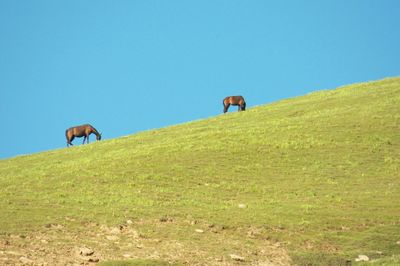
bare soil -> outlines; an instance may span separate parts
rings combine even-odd
[[[220,226],[200,224],[188,221],[182,221],[178,224],[171,220],[160,219],[156,221],[142,221],[136,222],[128,221],[124,224],[111,227],[94,223],[86,223],[78,229],[59,224],[45,224],[41,230],[22,235],[9,234],[0,236],[0,265],[94,265],[99,262],[113,260],[146,259],[156,259],[184,265],[290,265],[291,261],[286,251],[280,243],[270,241],[261,229],[254,228],[227,230]],[[170,226],[180,226],[193,229],[193,233],[182,239],[177,240],[176,237],[168,237],[168,233],[162,233],[158,239],[156,233],[152,234],[142,233],[137,229],[148,223],[161,232],[167,232]],[[249,244],[244,244],[246,239]]]

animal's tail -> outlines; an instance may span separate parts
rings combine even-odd
[[[72,145],[70,138],[68,135],[68,133],[69,129],[68,128],[65,132],[65,134],[67,142],[67,147],[69,147],[69,145]]]
[[[226,113],[227,112],[227,108],[225,102],[226,98],[224,98],[222,102],[223,106],[223,112]]]

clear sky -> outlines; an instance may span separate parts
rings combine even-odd
[[[112,1],[92,0],[60,1],[0,0],[0,159],[47,150],[66,147],[65,128],[89,122],[102,132],[104,140],[142,131],[222,114],[222,100],[225,96],[241,94],[246,98],[248,108],[286,98],[305,94],[315,90],[335,88],[342,85],[400,75],[400,0],[306,0],[302,1],[186,0],[176,1],[128,0]],[[75,139],[74,144],[81,144],[82,139]]]

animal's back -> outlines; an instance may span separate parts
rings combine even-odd
[[[228,103],[228,102],[233,105],[236,104],[240,103],[241,102],[245,102],[244,98],[242,97],[244,96],[238,95],[236,96],[229,96],[224,99],[224,102]]]
[[[244,102],[244,100],[243,96],[239,95],[235,96],[232,96],[236,102],[237,101],[243,100]]]
[[[73,126],[75,127],[70,127],[70,128],[66,130],[66,135],[71,134],[71,135],[75,135],[76,137],[80,137],[84,135],[86,132],[94,129],[90,124],[82,124],[84,125]],[[69,132],[71,133],[68,133]]]
[[[83,125],[74,126],[67,129],[68,130],[78,129],[87,128],[87,127],[94,128],[89,124],[81,124]]]

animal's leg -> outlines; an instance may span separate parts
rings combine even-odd
[[[224,113],[226,113],[227,112],[230,105],[231,104],[228,104],[224,106]]]
[[[81,144],[84,144],[86,139],[86,136],[84,136],[83,143]]]
[[[72,145],[73,145],[72,142],[75,137],[73,136],[72,135],[71,139],[67,140],[67,146]]]
[[[91,135],[88,135],[87,138],[87,144],[89,144],[89,136]]]

